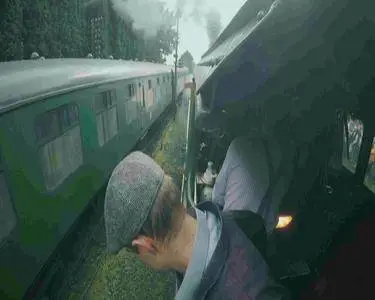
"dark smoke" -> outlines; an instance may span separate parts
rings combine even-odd
[[[206,29],[209,41],[209,45],[211,46],[219,35],[221,31],[222,28],[221,19],[220,13],[215,8],[211,8],[205,15],[206,27]]]
[[[194,0],[193,7],[187,18],[191,18],[197,25],[205,28],[209,41],[210,46],[214,42],[220,33],[222,28],[221,20],[221,16],[219,12],[216,8],[212,7],[207,7],[205,1],[199,0]]]

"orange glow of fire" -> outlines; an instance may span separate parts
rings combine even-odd
[[[289,215],[280,215],[278,218],[278,222],[276,226],[276,229],[283,229],[289,226],[291,223],[293,219],[293,217]]]

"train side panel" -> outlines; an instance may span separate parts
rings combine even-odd
[[[22,160],[21,156],[23,143],[20,137],[17,133],[19,130],[16,126],[12,113],[4,114],[0,119],[0,146],[2,162],[2,176],[4,176],[3,182],[6,190],[1,189],[1,204],[4,205],[4,194],[7,194],[8,204],[12,208],[14,219],[10,223],[10,227],[8,232],[4,232],[0,242],[0,295],[6,299],[12,296],[17,299],[21,297],[24,290],[23,279],[27,277],[27,273],[30,267],[33,267],[33,263],[29,260],[23,263],[18,260],[14,260],[14,257],[18,257],[24,255],[19,244],[20,228],[22,228],[22,221],[25,217],[22,210],[17,207],[14,201],[22,185],[17,190],[15,183],[19,177],[21,183],[24,176],[17,165],[22,165]],[[9,222],[9,216],[1,214],[2,222]],[[31,193],[27,199],[32,199],[35,194]],[[15,274],[15,268],[19,272],[23,270],[22,274]],[[6,291],[10,291],[13,293],[8,295]]]
[[[105,183],[116,164],[132,148],[143,133],[156,119],[169,103],[170,99],[162,101],[160,94],[160,85],[143,98],[143,90],[135,89],[129,95],[129,84],[149,83],[147,77],[104,85],[44,100],[21,108],[1,117],[1,145],[4,158],[10,171],[7,178],[8,186],[12,193],[14,209],[17,215],[17,226],[7,243],[3,244],[0,250],[0,289],[8,292],[10,297],[21,298],[26,290],[73,223],[86,207],[90,200]],[[51,130],[58,130],[54,122],[46,124],[60,114],[67,123],[66,130],[61,130],[65,125],[61,125],[59,133],[49,134]],[[157,94],[159,99],[143,111],[139,111],[140,105],[147,100],[151,103]],[[143,112],[145,123],[139,122]]]

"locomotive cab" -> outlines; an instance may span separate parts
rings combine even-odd
[[[265,234],[262,226],[254,226],[259,212],[255,211],[247,217],[247,222],[241,222],[242,216],[234,216],[240,226],[259,249],[266,243],[265,256],[274,275],[292,290],[295,299],[330,299],[353,298],[368,299],[372,298],[369,271],[375,266],[374,249],[375,212],[374,151],[375,125],[371,107],[375,91],[375,72],[369,66],[374,63],[374,35],[375,19],[367,12],[374,9],[370,3],[358,5],[353,1],[340,1],[332,0],[313,4],[310,0],[297,4],[293,1],[247,1],[240,11],[202,58],[195,71],[196,90],[192,89],[192,99],[189,110],[188,140],[182,199],[188,207],[211,197],[215,178],[220,171],[228,149],[235,139],[242,136],[263,137],[271,132],[270,152],[281,153],[281,162],[287,160],[284,174],[284,190],[275,192],[274,197],[265,204],[274,214],[271,226],[268,219],[262,219],[267,230]],[[258,170],[249,170],[255,177]],[[253,225],[257,230],[248,230]],[[357,264],[348,262],[358,260]]]

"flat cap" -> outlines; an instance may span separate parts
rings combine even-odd
[[[131,153],[122,160],[116,167],[112,173],[106,191],[104,209],[104,216],[106,232],[107,246],[108,251],[115,254],[125,246],[129,246],[137,234],[141,229],[149,214],[152,208],[164,179],[164,172],[161,168],[152,158],[141,152],[137,151]]]

